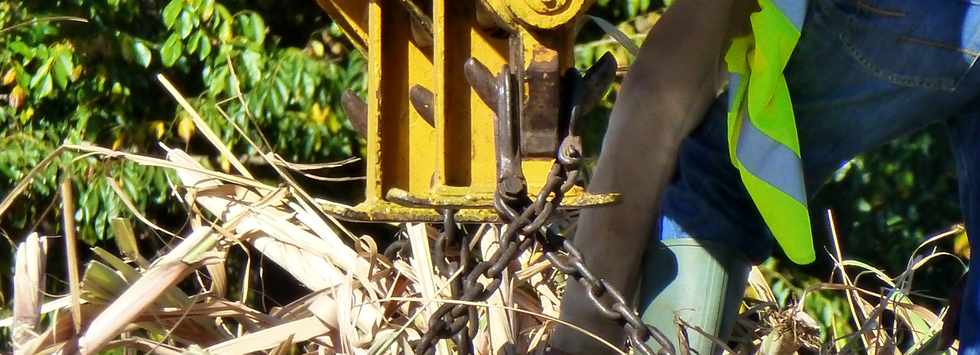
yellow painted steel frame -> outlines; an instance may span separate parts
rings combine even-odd
[[[366,50],[367,30],[367,3],[363,0],[317,0],[318,5],[340,26],[362,54]]]
[[[463,73],[465,60],[473,57],[496,74],[506,64],[520,60],[522,68],[542,67],[553,75],[559,75],[574,63],[570,23],[588,7],[590,0],[431,0],[432,41],[415,41],[411,28],[413,17],[398,0],[317,0],[321,7],[343,28],[354,43],[366,51],[368,62],[366,157],[366,201],[354,207],[327,204],[327,211],[346,219],[368,221],[403,221],[432,222],[442,220],[434,208],[401,206],[390,201],[389,196],[409,197],[436,205],[462,206],[456,218],[462,222],[495,222],[498,218],[492,206],[496,177],[493,127],[494,111],[481,100],[468,84]],[[537,191],[542,185],[553,160],[543,156],[523,159],[523,167],[530,191]],[[433,126],[410,103],[409,91],[416,84],[433,92]],[[592,205],[610,202],[575,189],[564,199],[566,205]],[[498,28],[481,28],[476,18],[480,5],[495,17]],[[533,104],[537,93],[522,79],[522,106]],[[558,120],[557,101],[556,106],[541,119]],[[559,95],[560,84],[542,89],[554,91],[546,94]],[[520,47],[512,50],[513,36],[518,36]]]

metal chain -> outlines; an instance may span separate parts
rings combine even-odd
[[[464,277],[458,277],[451,286],[453,299],[474,302],[484,301],[499,288],[507,266],[536,242],[541,245],[545,256],[555,268],[581,284],[588,290],[588,295],[602,316],[623,325],[630,346],[641,354],[658,354],[645,343],[652,337],[661,347],[660,353],[674,354],[674,347],[660,331],[643,323],[623,295],[605,280],[596,276],[586,265],[580,251],[569,241],[543,228],[560,204],[565,193],[575,185],[579,172],[579,150],[577,137],[567,137],[562,143],[559,158],[550,171],[546,183],[533,201],[528,197],[516,199],[511,196],[502,196],[499,191],[493,202],[507,225],[500,239],[500,247],[490,256],[467,271],[470,259],[467,240],[456,237],[455,222],[452,216],[456,211],[444,211],[444,231],[436,242],[435,255],[439,262],[447,261],[444,249],[455,243],[460,243],[459,262],[440,263],[443,275],[452,275],[462,268]],[[472,351],[471,340],[475,333],[477,321],[476,309],[472,306],[446,303],[440,306],[430,317],[428,330],[416,345],[415,352],[422,355],[434,349],[433,345],[441,339],[454,338],[460,353],[468,355]],[[477,280],[482,276],[490,280],[486,287]]]
[[[464,275],[470,270],[471,260],[469,249],[469,235],[465,233],[460,234],[456,228],[455,215],[456,211],[451,209],[442,210],[443,218],[443,229],[436,241],[433,253],[433,262],[443,275]],[[459,324],[461,328],[451,334],[457,346],[458,354],[473,354],[472,341],[477,329],[471,322],[476,320],[475,307],[470,306],[467,310],[469,318]],[[463,288],[461,277],[455,277],[450,284],[450,299],[459,299]],[[453,322],[454,320],[449,313],[442,316],[444,322]],[[452,257],[454,247],[458,248],[458,255]]]
[[[567,193],[578,181],[581,156],[581,138],[578,133],[578,118],[593,107],[613,78],[616,67],[615,61],[608,53],[583,77],[573,70],[565,76],[570,88],[567,133],[558,148],[557,157],[548,174],[546,182],[534,199],[528,195],[526,182],[521,171],[520,151],[515,134],[517,122],[515,107],[518,89],[507,66],[495,77],[481,64],[471,59],[466,65],[467,79],[484,101],[495,109],[495,149],[497,157],[497,187],[494,197],[494,206],[506,226],[499,239],[499,248],[478,263],[469,251],[470,235],[456,230],[455,210],[442,208],[443,229],[436,241],[433,253],[433,262],[444,276],[455,275],[450,284],[450,298],[466,302],[483,302],[501,286],[506,267],[537,242],[545,256],[555,268],[585,287],[589,298],[602,316],[623,325],[630,346],[638,353],[648,355],[657,354],[645,343],[652,338],[661,346],[660,353],[674,354],[674,347],[660,331],[643,323],[621,292],[588,268],[579,250],[570,242],[545,228]],[[477,331],[478,315],[476,307],[461,303],[443,303],[431,314],[427,331],[415,345],[415,354],[433,353],[435,343],[452,337],[460,354],[473,353],[472,340]],[[402,256],[406,243],[396,243],[385,250],[385,255],[391,258]],[[485,285],[479,281],[481,277],[488,279]],[[458,247],[458,253],[452,253],[454,247]]]

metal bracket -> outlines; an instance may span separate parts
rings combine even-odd
[[[495,108],[494,129],[494,144],[497,160],[497,190],[506,200],[513,201],[522,198],[527,198],[527,185],[521,165],[521,147],[519,138],[522,131],[518,129],[516,91],[514,80],[508,65],[504,65],[499,74],[495,78],[484,65],[471,57],[465,64],[464,71],[467,80],[484,102],[489,106]]]
[[[367,91],[360,98],[349,92],[340,97],[345,112],[364,141],[365,200],[355,206],[323,203],[324,209],[339,218],[371,222],[394,221],[435,222],[441,218],[432,209],[459,209],[459,222],[499,222],[494,206],[496,190],[516,201],[543,188],[554,161],[579,150],[558,145],[567,135],[570,107],[562,73],[573,63],[572,20],[588,8],[586,0],[526,0],[465,0],[317,0],[320,4],[346,31],[367,59]],[[576,208],[613,203],[615,197],[590,195],[577,185],[566,193],[560,208]],[[479,63],[467,65],[468,58]]]

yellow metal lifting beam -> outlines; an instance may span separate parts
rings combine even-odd
[[[494,139],[494,108],[487,104],[465,79],[464,66],[470,58],[486,67],[494,76],[509,66],[515,79],[520,126],[521,165],[530,191],[538,191],[551,166],[561,137],[559,123],[562,73],[573,65],[572,23],[591,5],[591,0],[316,0],[367,58],[367,94],[363,101],[351,95],[345,95],[345,109],[361,128],[366,140],[366,201],[354,207],[327,204],[327,211],[345,219],[364,221],[400,221],[437,222],[443,217],[436,210],[443,207],[458,209],[457,220],[461,222],[495,222],[498,218],[493,206],[493,197],[497,182]],[[566,195],[562,205],[574,207],[609,203],[609,197],[587,195],[577,187]]]

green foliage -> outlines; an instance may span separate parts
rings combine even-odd
[[[817,227],[825,225],[827,208],[833,210],[837,224],[837,229],[845,256],[874,265],[893,275],[905,270],[910,253],[927,237],[964,220],[959,209],[956,178],[948,140],[941,126],[935,126],[926,131],[894,141],[854,159],[844,165],[821,190],[810,204],[811,218]],[[959,279],[960,271],[951,272],[954,262],[944,262],[928,267],[917,275],[917,285],[923,293],[942,298],[948,297],[949,286]],[[830,232],[818,228],[815,235],[818,244],[827,240]],[[952,243],[947,243],[943,248],[952,249]]]
[[[661,8],[664,4],[670,1],[644,0],[596,0],[593,11],[602,14],[602,17],[615,23],[642,15],[654,9]]]
[[[359,142],[339,108],[339,97],[344,89],[363,90],[363,59],[344,48],[342,35],[312,2],[291,7],[288,13],[274,10],[282,5],[270,2],[195,0],[149,1],[100,0],[69,0],[39,3],[0,2],[0,70],[3,74],[0,91],[7,96],[0,109],[0,191],[6,191],[36,164],[61,143],[91,143],[139,153],[159,153],[158,143],[184,147],[213,164],[227,165],[203,144],[195,144],[194,124],[153,78],[160,71],[178,86],[211,126],[237,154],[251,155],[256,152],[234,131],[233,122],[257,143],[267,138],[271,148],[288,160],[317,162],[356,154]],[[129,213],[106,181],[106,176],[117,181],[140,210],[160,220],[178,220],[176,207],[164,205],[169,178],[160,170],[87,158],[66,157],[38,177],[20,204],[0,221],[13,240],[32,227],[46,209],[58,211],[55,193],[59,167],[67,168],[76,180],[80,237],[90,244],[108,237],[109,219]],[[47,226],[47,233],[60,233],[56,226]]]

